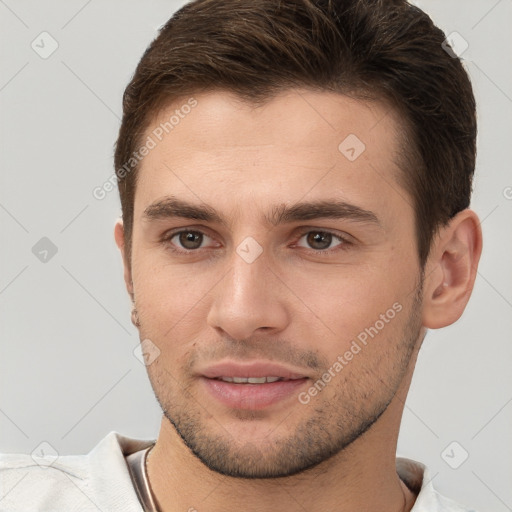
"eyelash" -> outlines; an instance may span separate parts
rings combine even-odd
[[[301,248],[306,250],[306,251],[315,255],[325,256],[329,256],[336,252],[349,250],[348,249],[355,244],[346,238],[334,232],[327,230],[313,229],[302,230],[296,243],[305,235],[312,233],[318,233],[330,235],[336,239],[341,243],[333,249],[318,250]],[[189,250],[176,248],[171,242],[174,237],[182,233],[193,233],[200,234],[209,238],[213,238],[199,229],[179,229],[179,230],[168,232],[163,236],[161,241],[174,253],[182,255],[189,255],[195,252],[199,252],[201,249],[191,249]]]

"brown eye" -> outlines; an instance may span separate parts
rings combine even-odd
[[[203,240],[203,234],[199,232],[193,231],[184,231],[177,233],[179,241],[183,248],[189,250],[199,249]]]
[[[330,232],[317,230],[311,230],[303,233],[298,242],[305,238],[306,245],[298,244],[301,247],[305,247],[306,249],[310,249],[317,252],[327,252],[327,249],[330,249],[350,244],[345,239],[340,236]],[[338,243],[334,245],[331,244],[337,240]]]
[[[307,243],[314,249],[323,250],[329,248],[333,238],[332,234],[325,232],[310,232],[307,236]]]
[[[199,230],[183,229],[181,230],[168,233],[163,236],[162,241],[165,245],[166,249],[179,254],[187,254],[193,252],[200,252],[197,250],[205,248],[204,242],[210,243],[214,242],[212,238]]]

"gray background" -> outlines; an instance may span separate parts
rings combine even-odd
[[[183,2],[175,1],[28,1],[0,0],[0,105],[0,220],[1,224],[0,307],[0,452],[31,452],[45,440],[61,454],[86,453],[111,430],[138,438],[156,438],[161,414],[150,387],[143,364],[133,354],[139,338],[130,321],[130,303],[124,287],[120,257],[113,239],[113,226],[121,211],[116,190],[100,201],[91,192],[113,174],[113,147],[119,125],[122,93],[142,53],[158,29]],[[473,206],[482,220],[484,249],[473,296],[461,320],[451,327],[429,333],[422,350],[405,411],[399,442],[399,454],[425,462],[431,469],[437,490],[476,508],[498,512],[512,510],[512,379],[510,370],[512,319],[511,262],[512,176],[510,172],[510,135],[512,131],[512,68],[510,64],[512,1],[423,0],[417,2],[447,34],[457,30],[470,45],[462,56],[474,86],[479,115],[478,161]],[[56,51],[44,60],[30,45],[45,30],[59,43]],[[57,247],[56,255],[39,253],[47,244],[46,237]]]

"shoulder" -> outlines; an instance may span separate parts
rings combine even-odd
[[[419,462],[404,458],[397,458],[396,463],[398,474],[402,480],[417,496],[416,500],[411,512],[478,512],[473,509],[458,503],[436,491],[432,482],[432,477],[428,468]]]
[[[126,461],[125,456],[152,444],[155,441],[146,441],[128,438],[116,432],[111,432],[86,455],[71,455],[59,456],[54,453],[45,454],[41,451],[40,456],[23,454],[0,454],[0,511],[10,511],[43,510],[47,511],[92,510],[112,510],[141,511],[137,496],[132,484]]]

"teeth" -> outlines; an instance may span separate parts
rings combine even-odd
[[[249,378],[239,377],[220,377],[219,379],[226,382],[243,383],[259,384],[275,382],[279,380],[286,380],[280,377],[271,376],[258,378],[253,377]]]

